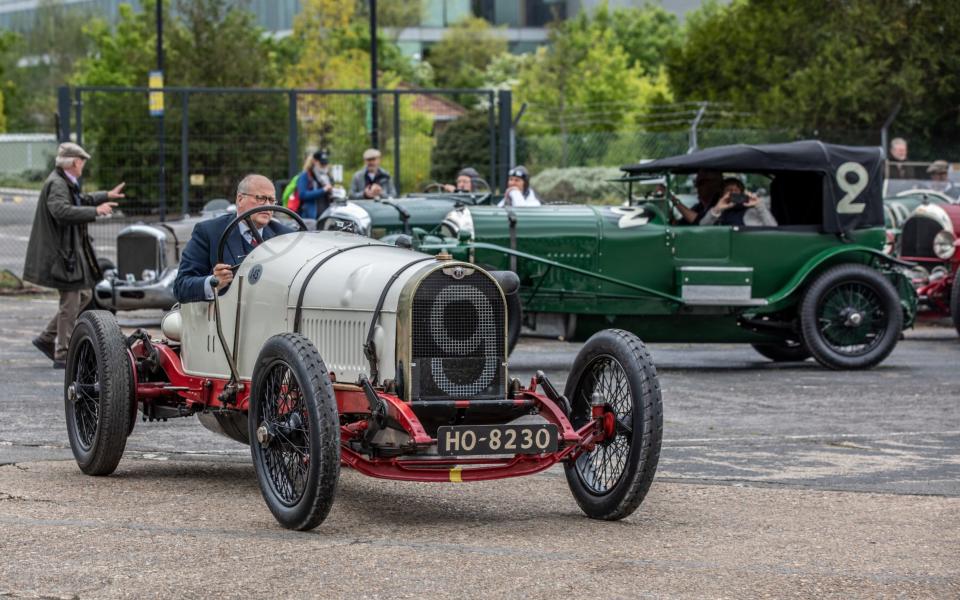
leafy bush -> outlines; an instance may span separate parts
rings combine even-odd
[[[625,194],[624,184],[610,181],[621,176],[619,169],[612,167],[573,167],[571,168],[554,168],[548,169],[532,177],[531,186],[542,201],[549,202],[589,203],[594,204],[618,204],[623,201]]]

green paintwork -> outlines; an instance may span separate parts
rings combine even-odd
[[[901,286],[903,278],[880,251],[886,235],[882,227],[853,231],[847,240],[806,227],[771,228],[674,226],[665,224],[662,211],[648,205],[630,208],[563,205],[512,209],[516,217],[516,251],[511,250],[508,211],[488,206],[469,207],[476,233],[474,243],[449,240],[420,247],[427,252],[446,249],[457,257],[494,269],[510,269],[513,255],[521,282],[521,295],[525,312],[576,314],[576,338],[581,338],[607,327],[625,327],[649,341],[745,342],[775,341],[796,335],[791,332],[754,331],[740,324],[745,319],[771,318],[787,323],[795,320],[795,312],[805,284],[822,269],[844,262],[870,263],[884,271],[901,291],[906,326],[913,323],[916,302]],[[727,292],[746,294],[747,301],[705,305],[683,300],[683,285],[725,286]]]

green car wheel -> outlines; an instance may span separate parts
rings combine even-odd
[[[873,367],[885,359],[893,350],[901,334],[903,319],[898,293],[888,279],[875,270],[861,264],[852,263],[835,266],[820,274],[808,287],[801,302],[800,311],[801,330],[806,347],[819,363],[832,369],[860,369]]]

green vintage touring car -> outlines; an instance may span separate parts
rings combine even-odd
[[[882,252],[886,237],[882,196],[883,160],[881,149],[830,145],[813,140],[785,144],[727,146],[624,167],[630,200],[623,206],[559,205],[534,208],[498,208],[492,205],[457,203],[441,218],[438,200],[399,199],[409,216],[404,227],[380,204],[357,202],[352,207],[368,219],[362,231],[382,238],[405,230],[420,251],[449,251],[454,257],[492,268],[514,270],[519,276],[524,323],[533,330],[554,326],[568,339],[584,339],[599,330],[615,326],[634,332],[647,342],[687,342],[748,343],[773,361],[803,360],[811,356],[827,367],[838,369],[870,368],[884,360],[894,348],[904,327],[912,326],[918,304],[904,264]],[[750,181],[763,180],[769,190],[769,207],[777,226],[691,225],[680,222],[666,195],[633,196],[633,183],[665,175],[667,188],[679,178],[705,170],[748,174]]]

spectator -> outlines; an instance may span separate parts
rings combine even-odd
[[[717,203],[703,215],[699,225],[758,226],[777,226],[777,221],[759,198],[751,192],[746,192],[743,182],[733,176],[723,180],[723,193]]]
[[[212,301],[214,297],[213,278],[217,280],[220,293],[224,292],[232,281],[235,265],[240,263],[259,243],[246,221],[240,221],[226,241],[224,249],[224,263],[217,263],[218,241],[230,223],[236,216],[231,212],[219,217],[198,223],[194,228],[191,238],[183,250],[174,287],[175,296],[180,303],[206,301]],[[276,203],[274,183],[263,175],[249,174],[238,184],[236,198],[236,215],[242,214],[258,206],[272,205]],[[263,211],[252,215],[250,219],[263,241],[275,236],[291,232],[289,228],[272,219],[272,211]]]
[[[907,142],[904,138],[896,137],[890,143],[890,159],[899,162],[903,162],[908,160],[908,147]]]
[[[318,150],[311,157],[297,181],[297,197],[299,201],[299,208],[298,213],[305,218],[315,219],[326,210],[330,203],[332,188],[333,190],[332,180],[329,174],[329,156],[326,151]]]
[[[541,206],[541,203],[530,186],[529,180],[530,178],[527,170],[523,165],[519,165],[508,171],[508,178],[507,187],[504,194],[504,198],[499,202],[498,206],[512,206],[516,207],[535,206]]]
[[[480,173],[471,167],[465,167],[458,172],[455,185],[447,184],[443,186],[445,192],[452,193],[474,193],[476,188],[476,182],[480,177]]]
[[[668,196],[673,206],[680,212],[682,219],[679,224],[699,224],[708,210],[712,208],[718,201],[723,191],[723,177],[721,172],[700,169],[696,176],[694,184],[697,190],[698,204],[692,208],[685,206],[673,193]]]
[[[350,197],[357,199],[368,199],[391,198],[396,196],[396,191],[389,173],[380,167],[381,161],[381,154],[379,150],[372,148],[367,150],[362,154],[366,166],[355,173],[351,182]]]
[[[54,170],[46,179],[39,198],[27,249],[23,278],[27,281],[59,290],[59,305],[57,313],[48,323],[41,334],[32,340],[33,345],[52,361],[55,368],[64,368],[69,344],[80,309],[90,301],[93,286],[102,278],[86,226],[100,216],[110,215],[117,203],[110,201],[124,198],[122,182],[109,192],[81,193],[79,179],[90,156],[80,145],[67,142],[58,147]]]
[[[949,163],[945,160],[936,160],[927,167],[927,173],[931,182],[931,188],[949,195],[954,198],[960,197],[960,189],[956,186],[948,179],[949,173]]]
[[[908,148],[907,141],[903,138],[897,137],[890,142],[888,168],[888,178],[897,179],[913,179],[915,175],[913,167],[904,164],[908,159]]]

